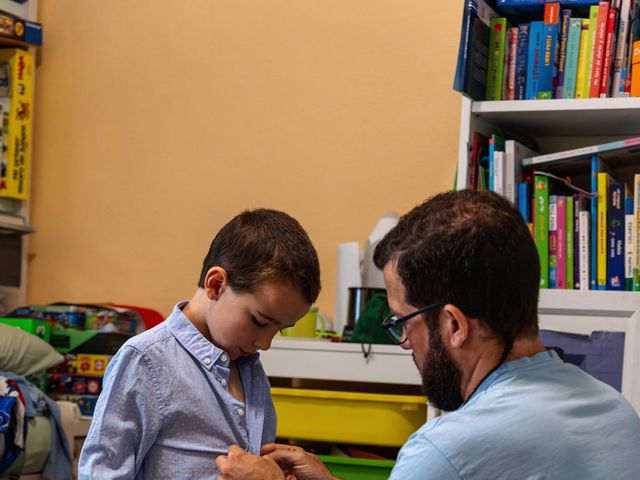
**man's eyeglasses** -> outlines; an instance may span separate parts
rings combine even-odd
[[[443,304],[437,303],[419,309],[413,312],[399,318],[394,315],[387,317],[382,323],[382,325],[390,339],[396,344],[403,344],[406,340],[406,335],[405,322],[419,315],[441,306]]]

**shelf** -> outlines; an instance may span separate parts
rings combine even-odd
[[[413,361],[411,351],[394,345],[372,345],[369,355],[365,357],[363,350],[369,346],[352,343],[337,343],[319,340],[279,337],[274,340],[270,350],[261,353],[260,359],[268,376],[275,377],[363,382],[415,385],[421,385],[420,375]]]
[[[614,136],[619,137],[640,135],[640,98],[594,98],[592,99],[524,100],[510,101],[492,101],[472,102],[471,113],[492,124],[512,130],[517,130],[532,135],[557,136]]]
[[[25,219],[19,215],[15,215],[3,213],[0,213],[0,234],[30,234],[35,232],[35,228],[31,225],[27,224]]]

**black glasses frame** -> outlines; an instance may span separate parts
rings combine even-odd
[[[400,345],[406,341],[406,335],[405,322],[419,315],[444,305],[440,303],[435,303],[421,308],[413,312],[398,318],[397,316],[393,315],[386,318],[382,323],[383,328],[391,340],[396,344]],[[398,326],[402,327],[400,331],[398,331]]]

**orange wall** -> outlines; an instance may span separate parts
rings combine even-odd
[[[32,220],[39,232],[31,237],[28,300],[33,303],[61,300],[76,302],[110,301],[152,307],[167,315],[174,303],[193,294],[204,254],[215,232],[233,215],[246,208],[267,207],[285,210],[297,218],[308,231],[320,254],[324,287],[317,304],[332,316],[334,305],[337,243],[364,240],[384,211],[404,212],[434,192],[451,188],[455,170],[460,99],[452,90],[462,2],[313,0],[283,1],[190,0],[183,2],[160,0],[95,2],[58,0],[40,2],[39,18],[45,30],[37,78],[32,197]]]

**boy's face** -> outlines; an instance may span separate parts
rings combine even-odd
[[[210,303],[207,312],[206,321],[213,343],[219,348],[225,350],[232,359],[253,354],[258,350],[268,350],[275,335],[284,328],[292,326],[304,315],[308,312],[310,306],[303,298],[300,292],[291,283],[278,283],[266,282],[258,286],[254,293],[237,293],[227,286],[220,294],[217,300]]]

